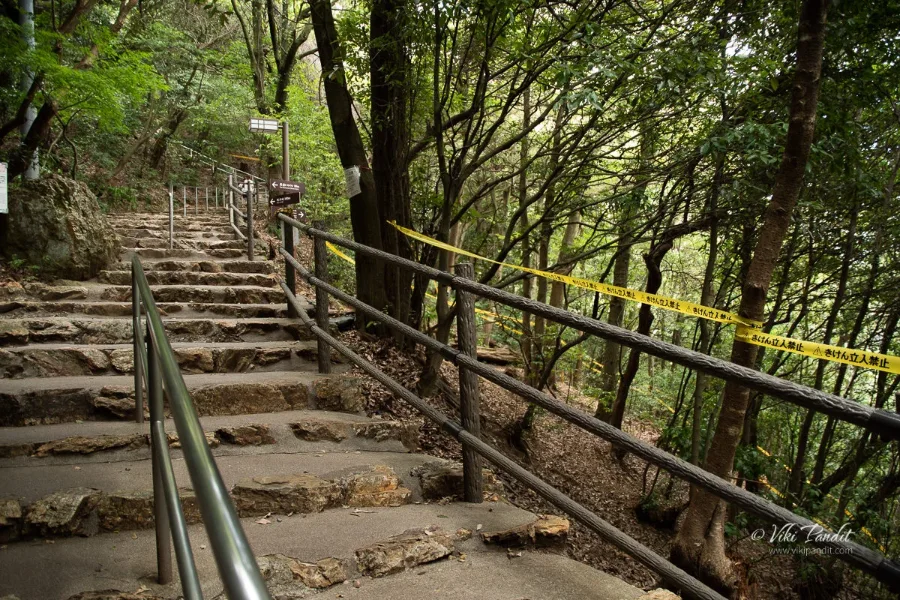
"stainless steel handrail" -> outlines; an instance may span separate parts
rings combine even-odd
[[[151,439],[154,481],[154,504],[157,538],[157,564],[160,583],[168,583],[172,580],[170,535],[174,536],[173,540],[184,596],[187,600],[202,599],[202,594],[173,473],[164,426],[163,390],[165,390],[201,515],[227,596],[232,600],[271,600],[258,566],[206,439],[179,365],[165,332],[164,326],[139,258],[136,254],[132,259],[133,317],[135,360],[135,392],[140,399],[143,383],[142,371],[146,372],[147,397],[151,418]],[[146,318],[146,348],[142,341],[141,307]],[[136,409],[143,419],[143,408],[139,398]]]

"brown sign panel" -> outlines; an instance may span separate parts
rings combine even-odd
[[[275,192],[282,192],[290,194],[297,194],[301,195],[305,193],[305,184],[301,182],[297,182],[285,180],[273,180],[270,184],[270,189]]]
[[[270,196],[269,203],[271,207],[280,207],[300,203],[300,192],[276,196]]]

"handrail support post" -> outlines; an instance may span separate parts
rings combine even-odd
[[[253,197],[252,182],[248,184],[246,194],[247,218],[246,217],[248,253],[248,261],[254,261],[254,241],[253,228],[254,224],[253,215]]]
[[[473,436],[480,439],[480,401],[479,378],[477,374],[461,366],[459,371],[460,409],[461,424],[466,431]],[[457,318],[457,339],[460,353],[477,360],[477,333],[475,317],[475,302],[473,293],[457,289],[456,294],[458,311]],[[463,446],[464,502],[483,503],[483,482],[481,458],[474,449]],[[460,263],[455,266],[456,275],[474,281],[474,269],[471,263]]]
[[[157,566],[157,578],[159,584],[169,584],[173,579],[171,533],[163,480],[163,467],[158,457],[158,453],[170,451],[166,448],[152,448],[152,467]],[[147,353],[149,400],[152,424],[164,422],[162,375],[158,355],[150,331],[148,322],[147,341]],[[155,439],[151,435],[151,444]]]
[[[168,191],[169,201],[169,244],[168,246],[170,250],[173,248],[174,240],[174,184],[170,182]]]
[[[144,419],[143,374],[142,346],[141,331],[141,299],[133,264],[132,266],[132,312],[134,379],[135,399],[135,412],[134,417],[136,423],[143,423]]]
[[[329,299],[328,292],[321,287],[316,286],[315,294],[316,298],[315,313],[316,323],[319,328],[325,331],[329,331]],[[328,281],[327,252],[324,238],[314,236],[314,260],[316,277],[326,282]],[[331,373],[330,347],[322,338],[317,336],[317,351],[318,373],[327,374]],[[314,227],[321,230],[325,227],[323,222],[315,222]],[[288,268],[293,272],[293,267],[288,264]]]

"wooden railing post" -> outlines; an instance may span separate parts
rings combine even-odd
[[[314,252],[315,274],[316,278],[328,282],[327,254],[325,240],[314,236]],[[328,294],[323,288],[316,286],[316,323],[319,328],[325,331],[329,331],[329,309]],[[331,373],[330,346],[321,338],[317,338],[317,356],[319,373],[326,374]],[[313,227],[320,230],[324,230],[324,222],[314,222]]]
[[[480,438],[480,402],[479,379],[477,374],[463,367],[459,367],[459,379],[461,423],[464,429],[473,436]],[[472,293],[456,289],[457,315],[457,337],[459,352],[477,360],[477,333],[475,317],[475,302]],[[483,488],[481,460],[477,452],[464,446],[463,450],[464,498],[466,502],[479,503],[483,502]],[[474,268],[469,262],[455,265],[456,275],[468,279],[474,279]]]
[[[168,452],[168,448],[151,448],[154,504],[153,508],[155,525],[158,584],[168,584],[173,580],[171,533],[164,488],[162,466],[159,459],[160,452]],[[146,337],[148,395],[151,423],[164,422],[162,373],[157,352],[150,334],[148,322],[148,329]],[[136,367],[139,359],[135,363]]]
[[[182,185],[183,197],[182,201],[183,209],[183,218],[186,218],[187,211],[186,192],[186,186]]]
[[[281,222],[284,248],[288,255],[294,258],[294,227],[287,222],[282,220]],[[294,267],[287,261],[285,261],[285,275],[284,280],[291,293],[296,294],[296,272]],[[291,302],[287,302],[287,314],[289,318],[296,318],[298,315]]]

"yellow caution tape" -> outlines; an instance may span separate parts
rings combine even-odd
[[[355,265],[355,260],[344,253],[340,250],[333,244],[330,242],[326,241],[326,246],[335,254],[347,262]]]
[[[388,221],[392,226],[409,237],[448,251],[540,276],[556,281],[608,295],[648,304],[671,311],[728,324],[735,324],[758,328],[762,326],[761,322],[750,320],[722,310],[664,296],[630,289],[571,276],[511,264],[493,260],[439,241],[404,227],[398,225],[393,221]]]
[[[873,369],[900,374],[900,358],[873,352],[828,345],[789,338],[766,333],[739,326],[736,331],[735,337],[744,342],[803,355],[814,358],[844,363],[855,366]]]
[[[736,338],[744,342],[826,360],[844,363],[859,367],[868,368],[900,374],[900,358],[873,352],[845,348],[793,339],[761,332],[762,322],[747,319],[725,311],[685,301],[565,275],[520,266],[493,260],[439,241],[399,225],[391,220],[391,225],[409,237],[448,251],[537,275],[553,280],[605,294],[659,307],[667,310],[723,323],[737,325]]]

